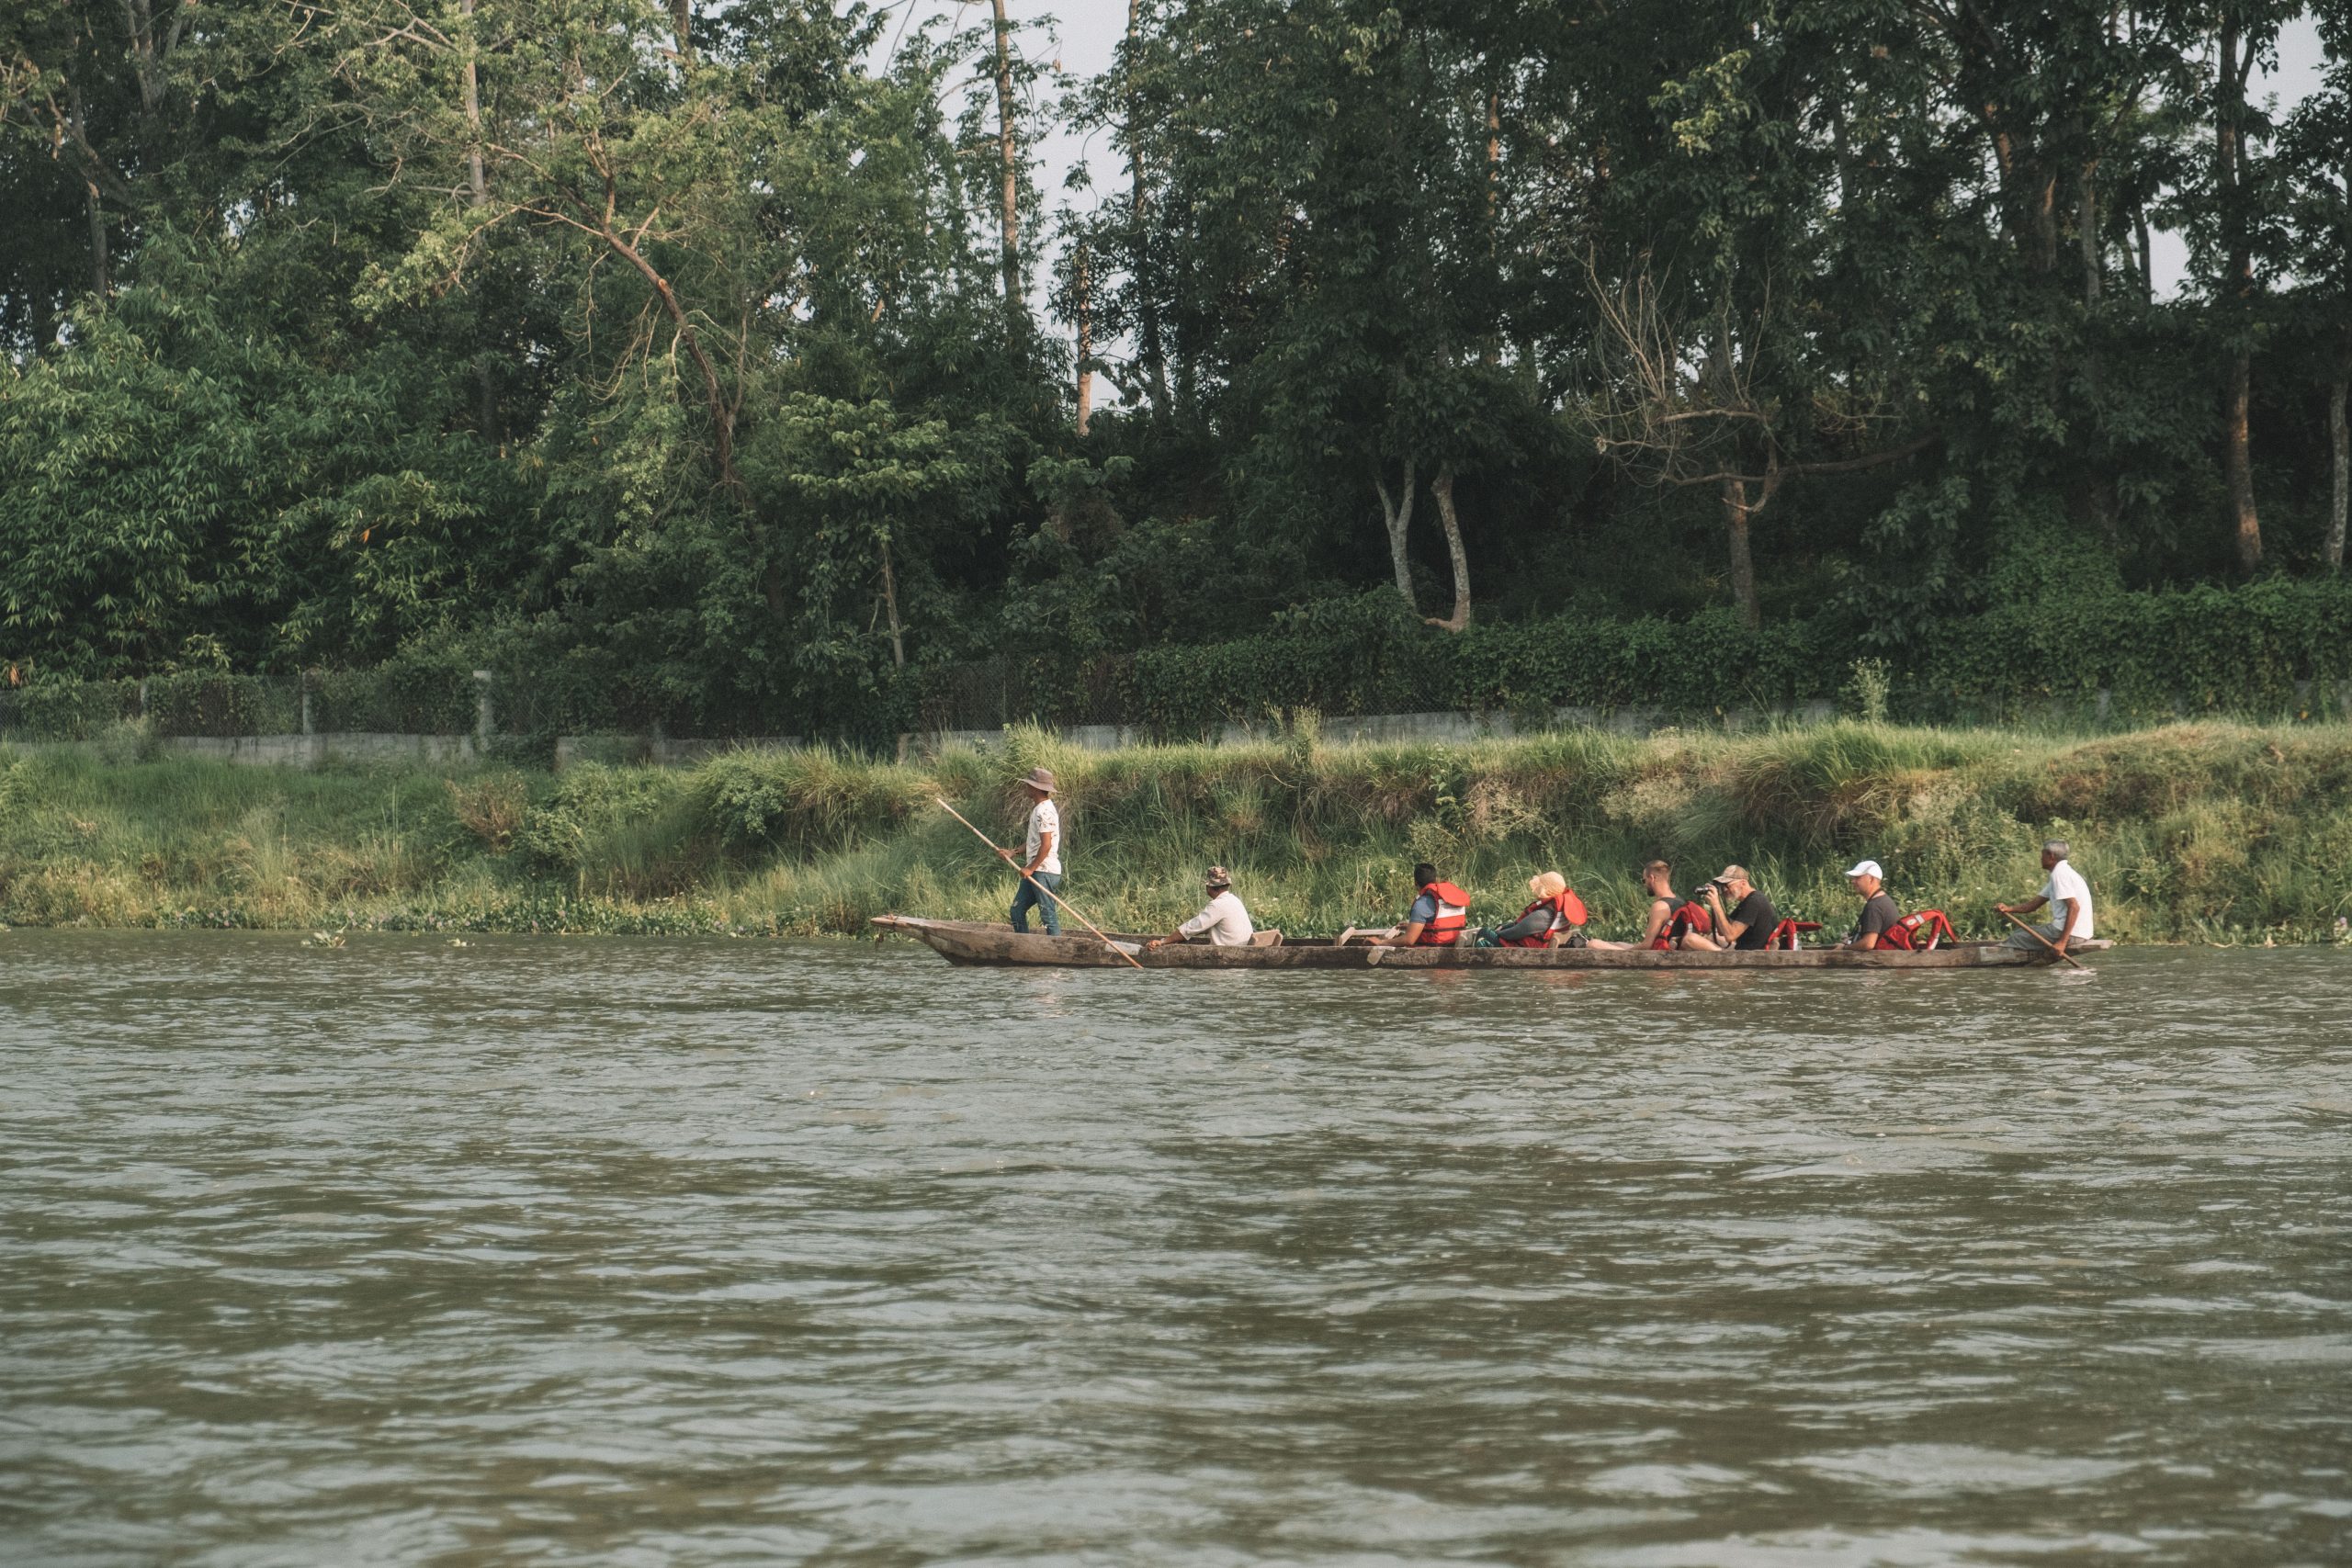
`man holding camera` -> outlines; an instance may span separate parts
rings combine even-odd
[[[1771,900],[1753,885],[1745,868],[1734,863],[1703,887],[1703,895],[1713,923],[1713,935],[1691,931],[1682,937],[1683,949],[1699,951],[1760,950],[1767,947],[1780,920]],[[1725,899],[1732,901],[1727,912]]]

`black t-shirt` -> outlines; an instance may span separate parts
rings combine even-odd
[[[1899,908],[1883,889],[1866,900],[1857,932],[1858,938],[1876,936],[1883,938],[1885,932],[1900,922],[1903,918]]]
[[[1737,905],[1727,911],[1728,921],[1744,927],[1735,944],[1738,950],[1765,949],[1780,921],[1774,905],[1760,889],[1753,889]]]

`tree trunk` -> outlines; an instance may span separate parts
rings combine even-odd
[[[1015,117],[1005,0],[993,0],[995,39],[996,88],[1000,113],[1000,149],[1002,170],[1001,228],[1003,282],[1008,320],[1017,336],[1023,333],[1028,320],[1023,293],[1018,233],[1018,153],[1015,136]]]
[[[1726,477],[1720,485],[1728,540],[1732,584],[1743,625],[1751,631],[1760,627],[1760,606],[1758,601],[1749,536],[1751,511],[1745,479]]]
[[[608,217],[600,233],[609,249],[632,265],[656,292],[672,321],[678,342],[683,343],[698,369],[705,385],[707,405],[714,420],[716,454],[723,484],[738,500],[743,496],[743,485],[733,460],[734,411],[724,395],[720,381],[687,312],[670,283],[628,239],[613,228]],[[771,603],[779,603],[777,590],[770,588]]]
[[[85,181],[85,186],[90,240],[90,257],[93,290],[96,299],[103,302],[110,294],[109,258],[106,220],[96,183]]]
[[[2102,251],[2098,230],[2098,213],[2096,186],[2096,163],[2086,163],[2080,172],[2076,219],[2083,275],[2083,291],[2086,304],[2095,308],[2100,303],[2103,290]]]
[[[1140,49],[1140,0],[1128,0],[1129,76],[1126,85],[1127,132],[1131,166],[1132,269],[1139,303],[1138,317],[1141,350],[1155,417],[1164,419],[1168,413],[1169,389],[1156,271],[1152,265],[1148,222],[1149,202],[1142,146],[1142,117],[1139,98],[1133,83],[1134,58]]]
[[[691,59],[691,44],[690,38],[693,8],[692,0],[670,0],[670,9],[678,54],[682,59]]]
[[[1499,89],[1491,87],[1487,95],[1486,159],[1486,212],[1488,230],[1488,248],[1491,255],[1496,248],[1499,197]]]
[[[2352,511],[2352,428],[2347,428],[2347,393],[2352,391],[2352,363],[2339,361],[2337,375],[2330,389],[2329,421],[2332,458],[2332,512],[2326,541],[2326,562],[2331,572],[2341,572],[2346,537],[2347,511]]]
[[[486,186],[478,73],[479,48],[472,26],[478,0],[461,0],[460,12],[466,22],[462,74],[463,107],[469,130],[468,159],[471,207],[478,211],[486,204]],[[503,445],[493,367],[486,350],[478,356],[475,367],[479,424],[483,441],[494,446]]]
[[[469,130],[469,169],[472,208],[480,209],[487,200],[478,77],[478,45],[471,25],[476,13],[477,0],[461,0],[460,11],[467,23],[462,70],[463,107]]]
[[[151,117],[160,110],[168,88],[161,71],[152,14],[152,0],[120,0],[142,108]]]
[[[2250,460],[2250,355],[2241,349],[2231,354],[2228,366],[2224,413],[2225,472],[2235,524],[2235,542],[2241,570],[2250,573],[2260,566],[2264,547],[2255,502]]]
[[[1467,628],[1471,618],[1471,599],[1466,556],[1453,499],[1454,468],[1451,461],[1442,465],[1431,484],[1449,555],[1455,592],[1453,614],[1444,620],[1430,618],[1427,623],[1456,634]]]
[[[2250,573],[2260,565],[2263,550],[2250,466],[2250,351],[2244,345],[2253,292],[2250,236],[2243,206],[2244,149],[2241,127],[2245,79],[2239,62],[2239,24],[2235,9],[2224,6],[2219,50],[2216,102],[2216,185],[2227,257],[2226,291],[2234,301],[2231,329],[2236,343],[2229,354],[2225,375],[2223,424],[2225,471],[2234,521],[2236,547],[2241,569]]]
[[[2154,297],[2152,238],[2143,201],[2134,206],[2134,224],[2143,305],[2153,305]]]
[[[906,662],[889,540],[885,535],[880,548],[884,597],[895,667],[903,669]]]
[[[1418,490],[1414,460],[1408,457],[1404,463],[1401,502],[1392,496],[1376,461],[1374,469],[1374,483],[1381,502],[1389,545],[1396,588],[1408,608],[1418,614],[1407,551],[1408,533]]]
[[[2103,297],[2103,259],[2096,183],[2097,162],[2087,160],[2079,169],[2076,208],[2077,240],[2082,273],[2082,288],[2086,314],[2083,377],[2092,412],[2103,401],[2104,365],[2097,318]],[[2120,527],[2114,488],[2104,459],[2092,459],[2082,465],[2080,513],[2111,549],[2120,544]]]
[[[1089,253],[1081,243],[1075,256],[1074,299],[1077,338],[1076,433],[1081,439],[1088,434],[1091,409],[1093,371],[1091,308],[1091,271]]]

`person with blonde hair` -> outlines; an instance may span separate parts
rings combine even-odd
[[[1559,873],[1548,870],[1531,878],[1528,886],[1536,898],[1517,918],[1504,927],[1481,933],[1486,944],[1527,948],[1552,948],[1586,945],[1580,930],[1589,917],[1582,902]]]

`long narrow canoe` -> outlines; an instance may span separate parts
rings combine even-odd
[[[1336,947],[1329,938],[1286,941],[1278,946],[1221,947],[1192,942],[1140,951],[1145,937],[1113,935],[1116,941],[1139,949],[1134,956],[1144,967],[1172,969],[1477,969],[1724,971],[1766,969],[1901,970],[2047,966],[2057,962],[2047,949],[2020,950],[2000,942],[1961,942],[1921,953],[1831,948],[1713,953],[1639,949],[1392,948],[1355,944]],[[872,920],[881,930],[913,936],[956,964],[1082,967],[1125,966],[1126,959],[1087,933],[1052,937],[1038,933],[1015,935],[1007,925],[887,915]],[[2073,944],[2073,951],[2088,954],[2113,945],[2103,941]]]

